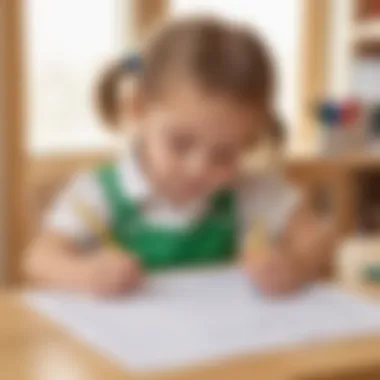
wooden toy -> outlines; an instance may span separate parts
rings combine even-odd
[[[379,283],[380,285],[380,262],[378,263],[370,263],[366,266],[363,268],[363,272],[362,274],[364,281],[371,283]]]
[[[335,268],[335,272],[339,280],[343,286],[366,295],[378,298],[380,301],[380,237],[359,237],[350,239],[341,244],[336,257]]]

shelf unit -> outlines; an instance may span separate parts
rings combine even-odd
[[[380,0],[355,0],[354,3],[353,28],[352,33],[352,42],[355,56],[370,55],[380,56]]]

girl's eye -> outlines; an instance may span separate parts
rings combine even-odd
[[[182,154],[186,152],[191,149],[194,144],[194,142],[191,136],[185,135],[177,135],[169,137],[169,145],[171,149],[177,153],[181,153]]]

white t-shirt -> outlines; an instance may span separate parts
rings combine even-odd
[[[290,215],[299,203],[301,198],[298,191],[279,176],[260,176],[248,175],[241,178],[236,185],[237,207],[237,213],[240,232],[240,241],[242,242],[247,231],[251,229],[254,222],[258,220],[266,225],[267,229],[274,234],[281,233]],[[76,241],[81,242],[97,238],[93,234],[92,229],[75,208],[75,202],[83,202],[97,217],[105,226],[110,225],[111,219],[110,208],[94,171],[78,173],[61,192],[45,216],[44,227]],[[143,205],[142,210],[144,218],[153,223],[169,226],[185,226],[201,218],[207,210],[208,204],[207,199],[197,200],[184,206],[174,205],[154,194],[153,190],[143,172],[134,151],[130,150],[115,161],[123,193],[135,202]]]

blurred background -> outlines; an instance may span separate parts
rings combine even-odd
[[[342,240],[358,236],[372,239],[380,230],[380,160],[378,140],[380,125],[380,1],[371,0],[101,0],[6,0],[0,4],[1,133],[0,144],[1,183],[0,190],[0,281],[6,284],[19,281],[19,265],[21,253],[38,227],[44,208],[60,186],[77,170],[106,159],[118,143],[117,138],[104,130],[97,119],[92,102],[93,87],[102,69],[114,58],[137,49],[151,31],[164,20],[190,13],[215,13],[258,28],[273,49],[276,58],[279,78],[278,106],[285,118],[288,130],[288,138],[284,164],[288,176],[305,190],[308,199],[318,211],[329,214],[336,221]],[[342,118],[336,120],[337,111]]]

